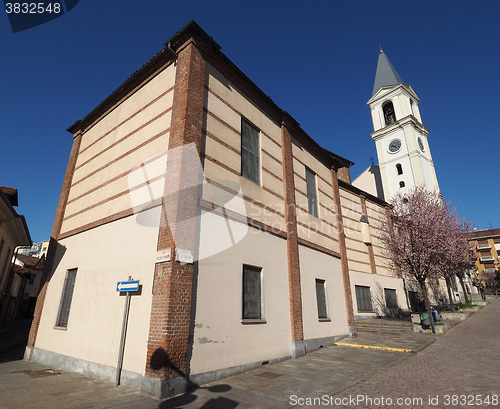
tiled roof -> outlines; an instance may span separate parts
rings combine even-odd
[[[25,267],[29,269],[35,267],[38,263],[40,260],[40,258],[24,255],[19,254],[18,256],[17,254],[17,259],[21,261],[24,265]]]
[[[402,84],[403,82],[401,78],[393,66],[385,53],[381,50],[378,61],[376,74],[374,86],[373,91],[373,95],[381,88],[387,86],[393,85]]]

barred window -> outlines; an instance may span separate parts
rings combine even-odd
[[[67,327],[71,304],[72,300],[76,277],[77,269],[75,268],[67,271],[62,293],[56,324],[56,326],[61,327]]]
[[[356,299],[357,299],[358,312],[373,312],[372,300],[371,299],[370,287],[364,286],[355,286]]]
[[[260,131],[244,119],[242,119],[241,130],[241,175],[247,179],[257,184],[260,184],[260,152],[259,135]]]

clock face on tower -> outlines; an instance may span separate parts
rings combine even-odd
[[[399,139],[393,139],[388,146],[389,152],[394,153],[395,153],[400,150],[401,146],[401,140]]]
[[[419,137],[417,141],[420,149],[423,153],[424,151],[424,146],[421,138]]]

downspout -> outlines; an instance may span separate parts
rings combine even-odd
[[[168,50],[175,56],[175,60],[179,59],[178,58],[178,54],[171,48],[171,43],[169,42],[168,41],[166,45]]]

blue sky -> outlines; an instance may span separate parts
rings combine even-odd
[[[163,47],[163,43],[192,19],[220,44],[223,52],[279,106],[290,113],[314,139],[326,148],[357,163],[350,169],[353,178],[369,166],[371,157],[376,158],[375,145],[369,134],[373,131],[367,100],[371,97],[380,43],[403,80],[412,86],[421,99],[419,106],[423,123],[430,129],[429,142],[441,190],[447,200],[453,201],[461,215],[473,221],[479,229],[500,227],[498,178],[499,138],[497,93],[500,89],[500,28],[500,2],[491,0],[389,1],[385,0],[315,1],[233,1],[107,0],[80,0],[79,4],[67,14],[43,25],[13,34],[5,12],[0,17],[1,88],[0,133],[1,137],[0,185],[19,188],[19,213],[25,215],[34,242],[49,239],[73,137],[65,130],[75,121],[82,118]]]

